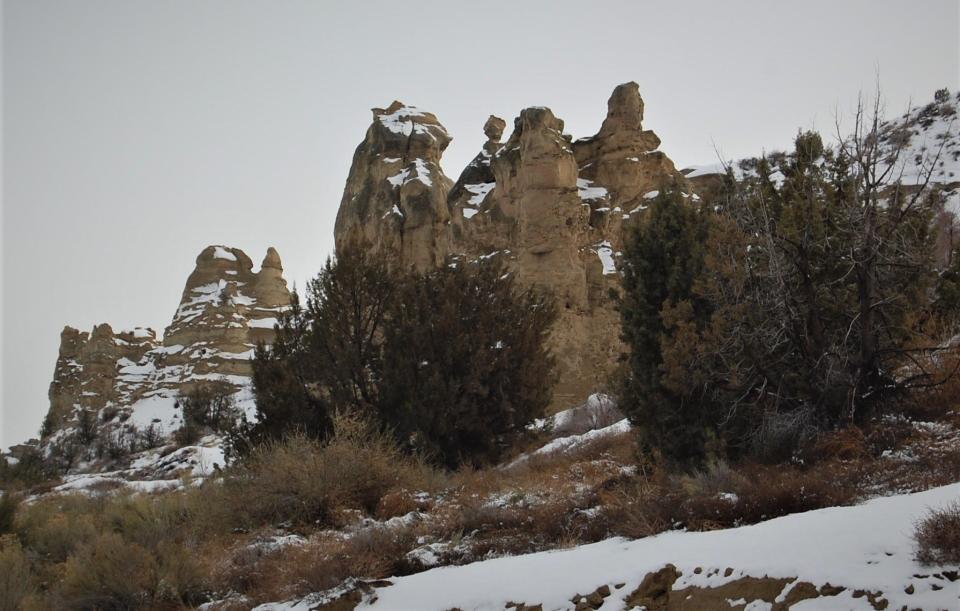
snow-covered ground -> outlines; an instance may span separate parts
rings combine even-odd
[[[576,608],[570,598],[605,585],[612,591],[599,608],[608,611],[625,608],[624,599],[639,586],[644,576],[672,563],[681,574],[671,589],[719,587],[747,576],[790,579],[777,598],[782,601],[798,582],[807,582],[819,587],[828,583],[844,589],[839,593],[800,602],[791,608],[799,610],[850,609],[874,610],[868,599],[856,590],[877,593],[894,609],[960,609],[960,581],[950,581],[958,567],[928,567],[914,561],[913,525],[930,508],[941,507],[960,498],[960,483],[916,493],[875,499],[858,506],[830,508],[787,516],[751,526],[710,532],[672,532],[634,541],[617,538],[566,550],[492,559],[461,566],[439,568],[399,578],[368,593],[358,608],[397,611],[425,611],[433,609],[502,610],[509,601],[541,604],[544,610]],[[299,600],[260,606],[261,611],[308,609],[319,602],[333,598],[330,591]],[[730,599],[731,609],[770,609],[772,601]]]
[[[186,485],[197,485],[217,470],[226,466],[222,437],[212,434],[202,438],[194,445],[185,446],[172,451],[162,448],[151,449],[133,455],[128,467],[107,471],[90,471],[81,464],[74,473],[65,475],[61,484],[52,489],[54,493],[102,494],[117,491],[128,491],[140,493],[162,492],[182,488]]]

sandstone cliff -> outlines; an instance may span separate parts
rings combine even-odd
[[[337,246],[356,240],[374,245],[379,250],[396,254],[405,261],[421,269],[439,265],[448,252],[447,237],[449,214],[446,204],[446,194],[453,184],[442,172],[439,161],[451,138],[434,115],[396,101],[385,109],[373,109],[374,119],[363,142],[356,149],[336,221],[335,232]]]
[[[168,434],[178,427],[180,416],[174,408],[176,398],[202,382],[220,380],[233,385],[240,408],[252,412],[253,406],[249,391],[250,361],[257,341],[272,341],[277,314],[290,303],[290,294],[282,275],[282,264],[276,251],[270,247],[258,273],[254,272],[252,261],[240,249],[209,245],[196,259],[196,266],[187,281],[178,307],[160,342],[154,330],[144,328],[115,332],[108,324],[96,325],[90,334],[66,326],[61,334],[61,344],[52,382],[49,389],[50,407],[48,425],[52,431],[69,427],[82,410],[92,413],[105,422],[124,422],[136,428],[155,427]]]
[[[619,284],[616,264],[624,228],[644,210],[644,200],[671,183],[687,191],[686,181],[659,147],[660,139],[651,131],[642,129],[643,103],[636,82],[617,86],[608,103],[608,113],[597,135],[575,141],[564,132],[564,122],[543,106],[522,110],[506,143],[500,144],[507,122],[492,115],[483,126],[487,141],[452,187],[440,168],[440,156],[451,139],[434,115],[395,102],[386,110],[374,109],[374,120],[355,155],[337,219],[336,242],[339,249],[352,240],[364,240],[376,250],[393,252],[400,262],[422,269],[441,264],[449,257],[503,257],[524,282],[552,291],[559,301],[560,317],[551,340],[560,367],[554,403],[558,408],[581,401],[605,383],[620,351],[618,319],[608,292]]]

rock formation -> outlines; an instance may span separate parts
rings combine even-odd
[[[282,275],[282,264],[276,251],[270,247],[258,273],[253,271],[252,261],[240,249],[209,245],[196,259],[196,266],[187,281],[178,307],[161,343],[152,329],[141,328],[115,333],[108,324],[96,325],[90,334],[66,326],[62,332],[59,354],[49,391],[50,407],[47,423],[54,430],[67,426],[80,410],[97,413],[101,419],[119,418],[141,428],[155,423],[167,433],[176,428],[178,416],[173,407],[176,397],[191,390],[199,383],[220,380],[233,385],[242,408],[250,411],[252,407],[249,394],[250,361],[257,341],[272,341],[277,314],[290,304],[290,294]]]
[[[442,172],[439,161],[451,138],[434,115],[396,101],[385,109],[373,108],[374,119],[363,142],[357,147],[336,220],[335,233],[338,248],[351,241],[360,241],[397,256],[421,270],[441,264],[448,251],[449,214],[445,197],[453,184]]]
[[[622,227],[644,210],[644,201],[669,183],[687,189],[685,180],[665,154],[657,150],[661,141],[652,131],[642,129],[643,105],[636,82],[617,86],[608,104],[608,113],[597,135],[574,142],[564,131],[564,122],[543,106],[522,110],[506,143],[500,144],[506,122],[492,115],[483,127],[488,140],[451,188],[439,168],[440,157],[450,138],[434,116],[396,102],[386,110],[374,110],[374,121],[356,152],[338,215],[336,230],[337,247],[361,237],[376,250],[399,253],[398,260],[424,270],[443,263],[447,257],[503,257],[524,282],[549,290],[559,299],[560,317],[552,337],[552,347],[558,359],[560,380],[555,391],[555,407],[566,407],[582,400],[605,383],[620,351],[618,319],[608,292],[619,284],[615,260],[620,251]],[[421,165],[439,179],[419,184],[406,195],[402,188],[421,175],[414,170]],[[411,228],[408,208],[425,211]],[[422,143],[416,148],[405,142],[418,134]]]
[[[60,347],[53,380],[49,388],[50,407],[48,417],[50,424],[55,426],[70,416],[75,409],[95,411],[118,401],[120,394],[118,383],[119,363],[124,362],[138,363],[146,353],[158,347],[155,333],[152,329],[141,328],[115,333],[108,324],[100,324],[89,333],[66,326],[61,333]]]

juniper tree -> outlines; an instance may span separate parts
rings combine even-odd
[[[672,334],[684,334],[672,324],[680,325],[680,318],[697,328],[709,315],[710,303],[695,294],[694,285],[703,268],[708,227],[708,213],[692,206],[678,190],[663,190],[652,202],[644,217],[630,232],[625,243],[623,261],[623,291],[619,306],[622,324],[622,339],[628,349],[618,391],[620,407],[640,429],[644,444],[661,452],[668,460],[689,465],[699,464],[705,458],[706,444],[712,433],[711,407],[703,402],[698,389],[671,383],[671,377],[678,373],[664,357],[674,348]]]
[[[553,360],[546,349],[547,332],[556,314],[549,298],[518,286],[503,265],[490,261],[450,265],[419,274],[393,265],[359,245],[345,247],[308,286],[307,308],[301,308],[298,301],[281,317],[274,346],[257,348],[254,361],[254,387],[259,418],[235,443],[241,453],[248,444],[283,435],[297,428],[320,438],[330,433],[330,416],[337,412],[354,413],[377,423],[409,450],[427,453],[446,466],[494,461],[503,449],[503,443],[544,410],[550,399]]]
[[[520,287],[506,267],[493,259],[474,262],[455,262],[428,273],[408,276],[391,307],[384,337],[382,386],[378,412],[381,419],[397,432],[398,438],[412,449],[427,453],[448,467],[495,462],[513,437],[535,418],[543,415],[551,397],[554,361],[546,349],[546,340],[556,314],[552,299],[537,291]]]

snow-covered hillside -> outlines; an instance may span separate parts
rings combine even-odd
[[[755,525],[710,532],[672,532],[634,541],[617,538],[571,549],[487,560],[457,567],[445,567],[389,580],[367,590],[357,608],[396,611],[425,611],[433,609],[500,610],[509,607],[546,610],[592,608],[607,611],[630,608],[645,597],[659,596],[663,609],[711,609],[719,592],[729,609],[768,610],[785,601],[797,602],[789,608],[799,610],[856,609],[960,609],[960,584],[957,567],[928,567],[914,561],[913,525],[930,508],[941,507],[960,498],[960,483],[918,493],[878,498],[858,506],[830,508],[788,516]],[[259,611],[303,610],[319,608],[343,594],[344,588],[285,603],[261,605]],[[599,592],[601,603],[579,606],[580,598]],[[667,590],[657,594],[653,581],[660,580]],[[671,564],[677,571],[659,571]]]
[[[907,187],[921,185],[927,180],[943,189],[946,195],[946,208],[956,214],[960,211],[960,92],[949,93],[926,105],[912,107],[902,115],[883,121],[879,128],[882,149],[884,153],[881,164],[892,166],[889,182],[899,182]],[[688,179],[694,180],[725,173],[727,167],[731,168],[739,179],[753,172],[752,159],[733,161],[727,161],[686,168],[683,172]],[[775,171],[771,178],[782,181],[783,175]],[[775,159],[778,154],[773,152],[767,156]],[[829,134],[824,134],[825,141],[829,140]],[[852,126],[841,124],[841,129]]]

